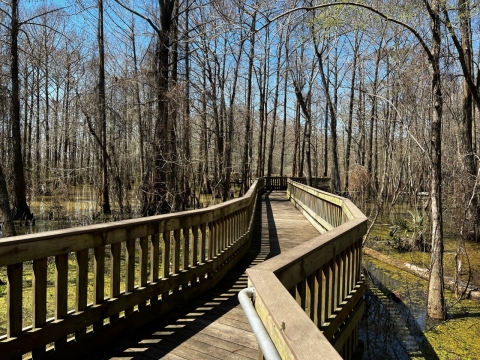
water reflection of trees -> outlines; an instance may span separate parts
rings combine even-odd
[[[366,282],[366,289],[364,297],[365,303],[364,314],[360,323],[360,330],[359,337],[363,341],[365,359],[410,359],[411,357],[420,358],[439,359],[423,334],[426,324],[425,302],[421,301],[423,305],[420,309],[412,302],[412,298],[425,298],[424,290],[413,284],[400,292],[401,281],[392,279],[385,273],[368,262],[364,270]]]
[[[410,359],[401,338],[397,332],[395,321],[385,303],[390,301],[380,290],[368,284],[364,297],[365,301],[365,310],[360,325],[360,338],[364,343],[364,357],[366,360],[383,359]]]

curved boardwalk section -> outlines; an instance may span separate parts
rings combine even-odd
[[[317,231],[291,203],[286,197],[284,192],[268,192],[263,195],[257,211],[251,248],[249,252],[213,290],[182,307],[146,325],[127,337],[121,339],[103,349],[92,354],[84,359],[177,359],[257,359],[257,342],[238,302],[237,293],[247,286],[246,269],[297,245],[319,235]]]

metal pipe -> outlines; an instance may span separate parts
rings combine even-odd
[[[257,313],[252,303],[251,298],[255,299],[254,298],[255,294],[255,289],[252,287],[243,289],[239,292],[238,297],[239,301],[246,316],[257,340],[264,357],[267,360],[282,360],[277,350]]]

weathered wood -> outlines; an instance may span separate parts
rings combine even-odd
[[[102,304],[104,299],[105,285],[105,246],[99,246],[94,249],[94,295],[93,304],[96,305]],[[99,322],[93,324],[93,330],[98,331],[103,325],[103,319]]]
[[[181,231],[180,229],[176,229],[174,232],[173,241],[173,255],[172,253],[173,260],[172,273],[177,275],[180,271],[180,257],[181,241],[180,237]]]
[[[76,252],[76,306],[75,310],[77,313],[85,310],[87,306],[87,302],[88,276],[88,249],[83,250]],[[75,332],[75,338],[77,340],[86,335],[86,327],[83,328]]]
[[[199,229],[198,225],[196,225],[192,227],[192,233],[193,237],[192,241],[191,254],[190,262],[192,266],[193,267],[197,265],[198,263],[198,253],[199,233]]]
[[[351,203],[346,204],[347,212],[343,212],[345,200],[289,181],[288,188],[288,195],[291,200],[320,232],[329,231],[274,258],[247,271],[250,285],[256,288],[256,299],[255,306],[275,345],[283,358],[307,359],[314,358],[332,358],[339,357],[337,350],[349,359],[355,350],[359,317],[358,313],[362,300],[363,288],[352,288],[359,278],[358,271],[360,260],[356,253],[366,228],[366,217],[354,208],[350,209]],[[299,334],[311,333],[320,335],[320,339],[295,338]],[[314,329],[307,331],[310,325],[327,330],[327,338]],[[331,346],[327,339],[335,334],[335,349]],[[293,324],[295,331],[288,333],[289,326],[286,319]],[[302,311],[292,319],[287,316],[298,311]],[[288,288],[293,297],[289,295]]]
[[[120,277],[121,265],[121,243],[111,244],[110,253],[110,299],[116,299],[120,293],[120,283],[121,275]],[[119,314],[115,314],[110,317],[110,324],[114,324],[119,318]]]
[[[155,234],[150,237],[150,282],[155,283],[159,280],[159,254],[160,250],[159,241],[159,234]],[[158,301],[158,294],[150,299],[150,304],[155,305]]]
[[[247,193],[241,198],[234,199],[227,202],[211,206],[207,208],[149,217],[119,221],[106,224],[91,225],[83,227],[10,237],[3,240],[0,244],[0,266],[4,266],[77,251],[87,248],[91,248],[126,241],[132,238],[139,238],[160,232],[171,231],[181,228],[212,222],[244,208],[250,205],[259,183],[254,183]]]
[[[201,234],[200,256],[200,260],[199,258],[200,263],[204,263],[206,259],[206,255],[207,237],[207,229],[206,225],[208,224],[201,224],[200,228]]]
[[[190,246],[190,229],[188,228],[183,228],[182,231],[182,270],[186,271],[187,270],[189,266]]]
[[[37,329],[45,325],[46,321],[47,284],[47,258],[34,260],[33,265],[33,280],[32,284],[33,292],[33,319],[32,328]],[[35,358],[45,354],[45,344],[36,349],[32,350],[32,357]]]
[[[139,277],[139,282],[138,284],[141,289],[146,286],[148,279],[148,237],[141,237],[139,244],[139,266],[140,270]],[[146,305],[146,300],[138,304],[139,311],[140,310],[144,309]]]
[[[45,358],[65,358],[66,354],[78,356],[89,349],[90,345],[96,346],[126,330],[130,330],[158,315],[166,312],[205,291],[218,283],[248,249],[251,232],[247,232],[240,240],[229,247],[232,214],[252,209],[262,182],[257,182],[243,198],[205,209],[113,223],[14,238],[0,243],[0,263],[7,265],[9,282],[9,311],[12,315],[9,320],[9,337],[0,338],[0,347],[14,358],[29,351],[39,349],[35,357],[44,349],[46,344],[55,342],[55,349],[45,354]],[[56,260],[55,320],[41,321],[43,310],[34,310],[37,315],[36,323],[22,331],[21,313],[22,305],[22,259],[33,260],[38,271],[34,277],[38,290],[35,296],[38,309],[47,302],[41,300],[45,296],[40,293],[46,290],[46,281],[41,273],[47,256],[54,256]],[[68,255],[71,251],[77,254],[77,289],[75,310],[67,313]],[[94,252],[93,275],[94,294],[92,307],[86,305],[88,282],[88,251]],[[110,297],[104,301],[105,283],[105,245],[110,249]],[[158,233],[162,233],[162,279],[158,279],[159,257]],[[215,242],[209,238],[207,227],[211,223],[220,224]],[[139,283],[135,285],[136,239],[139,239]],[[151,239],[150,282],[147,281],[149,237]],[[125,243],[125,269],[120,267],[122,243]],[[75,341],[62,349],[69,334],[75,334]],[[125,291],[121,293],[120,282],[123,270],[125,277]],[[198,257],[199,229],[202,234],[201,253]],[[86,328],[93,325],[93,334],[84,337]],[[205,252],[212,252],[211,261],[205,259]],[[110,318],[110,325],[103,326],[105,318]],[[172,252],[170,238],[172,230],[174,241]],[[160,295],[162,300],[152,306]],[[179,242],[183,231],[183,243]],[[180,263],[184,271],[179,272]],[[140,311],[133,311],[137,305]],[[126,316],[118,317],[124,311]],[[170,276],[171,269],[175,276]],[[150,307],[146,302],[150,299]]]
[[[7,266],[7,338],[13,338],[20,334],[22,330],[22,304],[23,282],[23,264],[21,263]]]
[[[162,278],[164,279],[168,277],[169,277],[170,271],[170,246],[171,248],[170,241],[171,235],[170,231],[166,231],[168,232],[163,232],[162,237]]]
[[[68,308],[67,309],[68,293],[68,254],[63,254],[55,256],[55,320],[58,321],[64,319],[67,314]],[[55,341],[55,348],[56,350],[66,345],[67,341],[67,334],[62,335],[58,334],[60,335]]]
[[[126,266],[125,287],[125,293],[129,293],[133,292],[135,285],[135,249],[136,239],[131,239],[126,242],[126,263],[125,261]],[[125,316],[129,316],[133,315],[134,307],[133,309],[134,303],[130,307],[125,309]]]

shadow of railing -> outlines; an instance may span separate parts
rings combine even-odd
[[[258,206],[255,214],[253,235],[250,250],[224,278],[220,283],[209,292],[170,312],[156,320],[150,322],[133,333],[112,343],[101,350],[83,358],[84,360],[99,359],[122,358],[141,360],[163,357],[167,355],[202,359],[209,358],[212,350],[212,341],[215,348],[215,356],[222,355],[229,359],[234,353],[251,358],[256,358],[258,351],[256,341],[247,322],[239,322],[234,315],[228,316],[229,312],[239,305],[237,294],[248,285],[248,280],[245,270],[264,260],[266,254],[273,254],[268,248],[270,244],[261,243],[263,206]],[[235,327],[241,335],[237,343],[230,340],[226,334],[233,329],[226,326]],[[277,235],[276,240],[271,243],[279,249]],[[214,323],[220,323],[214,328],[208,327]],[[221,332],[217,329],[223,327],[225,331]],[[273,210],[267,206],[267,213]],[[273,214],[268,222],[273,221]],[[189,350],[193,354],[185,354]]]

